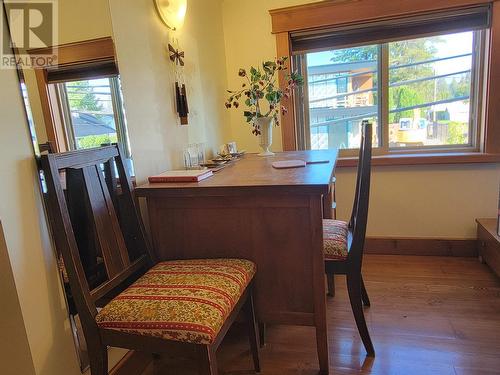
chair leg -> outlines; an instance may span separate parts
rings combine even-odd
[[[255,317],[255,312],[253,302],[253,297],[251,292],[250,292],[243,308],[246,317],[250,344],[253,360],[255,372],[260,372],[259,344],[258,340],[259,338],[258,328]]]
[[[91,375],[108,375],[108,354],[107,347],[102,345],[97,345],[93,345],[88,347],[89,362],[90,365]]]
[[[265,345],[266,341],[266,323],[262,322],[259,322],[258,326],[259,328],[259,336],[260,346],[262,349]]]
[[[363,304],[368,307],[371,305],[367,292],[365,287],[364,282],[362,275],[361,276],[361,295]]]
[[[363,310],[361,292],[361,279],[360,274],[347,274],[347,283],[348,293],[353,313],[356,323],[358,330],[366,350],[368,354],[368,356],[373,357],[375,354],[374,348],[370,337],[369,332],[367,327]]]
[[[198,345],[198,371],[199,375],[218,375],[217,359],[216,361],[215,349],[210,345]]]
[[[335,296],[335,281],[334,274],[328,274],[326,275],[327,281],[328,292],[327,294],[328,296],[333,297]]]

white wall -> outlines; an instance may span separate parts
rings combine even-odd
[[[443,165],[388,167],[374,167],[373,176],[368,235],[380,237],[418,237],[475,238],[475,217],[495,217],[497,209],[500,174],[500,166],[491,164],[490,165]],[[237,87],[239,80],[237,74],[239,68],[257,64],[261,61],[275,57],[276,53],[275,36],[271,34],[271,18],[267,10],[313,2],[308,0],[223,0],[223,14],[228,82],[229,87]],[[339,218],[347,219],[350,215],[352,203],[356,169],[352,168],[337,168],[337,196]],[[244,148],[251,151],[258,151],[257,139],[251,134],[242,115],[241,111],[232,111],[230,120],[232,137]],[[274,150],[281,150],[281,128],[276,128],[274,132]]]
[[[227,141],[227,115],[224,109],[224,101],[223,96],[226,85],[226,77],[221,6],[218,0],[193,0],[189,1],[185,25],[174,34],[165,27],[158,16],[152,0],[110,0],[110,6],[115,44],[122,83],[129,134],[138,181],[144,181],[146,176],[182,166],[182,150],[189,143],[205,142],[208,150],[216,150],[219,144]],[[173,66],[168,57],[167,47],[170,39],[178,38],[180,49],[185,51],[185,66],[184,70],[190,114],[188,126],[181,126],[175,109],[174,83],[175,79]]]

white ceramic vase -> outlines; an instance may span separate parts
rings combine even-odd
[[[275,154],[269,149],[272,144],[272,130],[274,121],[273,117],[260,117],[255,119],[255,123],[259,128],[261,133],[259,136],[259,145],[264,152],[259,153],[258,156],[271,156]]]

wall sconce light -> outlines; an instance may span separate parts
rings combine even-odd
[[[157,11],[161,19],[166,26],[171,29],[176,30],[183,26],[187,8],[187,0],[153,0]]]

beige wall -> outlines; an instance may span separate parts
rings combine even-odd
[[[138,181],[143,181],[148,175],[183,166],[182,150],[190,142],[205,142],[209,150],[217,148],[225,139],[227,119],[223,104],[223,95],[226,84],[226,77],[220,3],[216,0],[193,0],[189,1],[185,25],[173,34],[164,26],[158,17],[152,0],[110,0],[110,4],[115,42],[122,83],[125,106],[131,145]],[[175,79],[173,65],[168,58],[167,45],[173,38],[178,38],[181,50],[185,51],[185,65],[184,72],[186,83],[189,108],[189,126],[181,126],[175,109],[174,83]]]
[[[0,200],[0,217],[4,226],[6,247],[0,244],[2,300],[6,305],[1,314],[2,333],[0,343],[0,373],[7,375],[33,374],[46,375],[65,375],[80,374],[66,307],[41,202],[33,153],[15,71],[0,70],[0,157],[3,161],[0,165],[0,193],[5,199]],[[59,43],[67,43],[111,35],[111,20],[107,0],[59,0]],[[25,77],[39,141],[44,142],[46,138],[41,107],[33,71],[25,70]],[[110,354],[109,367],[114,366],[126,352],[113,348]],[[17,308],[14,300],[18,297]]]
[[[59,44],[63,44],[92,39],[99,38],[112,35],[112,28],[108,0],[58,0],[59,38]]]
[[[476,238],[475,217],[495,217],[500,177],[500,168],[496,165],[491,165],[433,166],[415,166],[373,167],[371,202],[370,204],[368,236],[395,237]],[[354,193],[355,179],[355,171],[350,168],[338,168],[337,175],[339,217],[345,219],[349,218]]]
[[[115,2],[115,13],[118,36],[119,63],[123,73],[125,99],[133,147],[142,177],[180,164],[180,151],[187,142],[206,142],[211,150],[226,140],[227,116],[221,104],[226,82],[224,47],[220,3],[216,1],[191,0],[184,30],[178,33],[179,42],[186,53],[186,79],[188,88],[190,109],[190,127],[177,127],[172,95],[173,75],[165,48],[167,33],[154,11],[152,0]],[[2,267],[2,292],[14,302],[17,292],[18,304],[12,303],[8,321],[2,318],[2,323],[8,323],[11,330],[16,330],[17,340],[10,343],[18,358],[23,358],[19,368],[12,369],[12,374],[68,375],[80,373],[68,321],[66,308],[38,188],[35,165],[15,71],[0,70],[0,135],[0,178],[5,182],[0,185],[0,194],[8,199],[0,200],[0,217],[4,225],[7,249],[2,248]],[[59,0],[60,44],[112,35],[112,28],[108,0]],[[33,112],[38,128],[42,122],[40,105],[32,74],[26,73]],[[115,350],[110,354],[110,366],[114,366],[124,352]],[[10,374],[11,369],[2,364],[2,373]],[[41,142],[45,136],[38,131]]]
[[[24,357],[32,357],[32,366],[37,374],[44,375],[75,374],[79,372],[75,351],[72,340],[65,303],[63,296],[54,255],[50,243],[41,201],[33,152],[19,90],[19,84],[14,70],[0,70],[0,150],[0,181],[0,197],[0,216],[3,226],[10,264],[16,287],[28,342],[31,353],[25,353]]]
[[[34,375],[35,373],[21,309],[12,270],[9,256],[3,233],[1,222],[0,223],[0,299],[2,302],[2,311],[0,321],[0,348],[0,362],[2,365],[2,374],[7,375]]]
[[[438,166],[380,167],[374,168],[368,234],[372,236],[403,237],[424,237],[475,238],[475,230],[474,217],[495,217],[500,177],[500,169],[498,165],[445,165]],[[256,64],[265,59],[272,59],[276,54],[275,38],[271,33],[271,20],[267,10],[311,2],[304,0],[223,0],[223,13],[228,81],[229,87],[238,87],[238,68]],[[348,218],[351,209],[355,179],[355,170],[351,168],[338,168],[337,196],[340,218]],[[247,150],[257,151],[257,141],[251,134],[240,112],[231,111],[231,137]],[[281,150],[281,133],[278,127],[274,133],[274,150]]]
[[[240,68],[248,69],[251,65],[257,67],[262,61],[266,61],[276,57],[276,47],[274,38],[271,34],[271,19],[267,10],[315,1],[309,0],[255,0],[251,1],[241,0],[222,0],[227,72],[228,76],[228,88],[234,90],[239,88],[243,80],[237,75]],[[257,142],[257,138],[251,134],[251,127],[245,120],[243,116],[244,105],[237,110],[233,108],[229,110],[231,129],[230,137],[237,142],[239,148],[252,152],[260,151]],[[277,151],[281,150],[282,144],[280,128],[274,128],[272,150]]]

